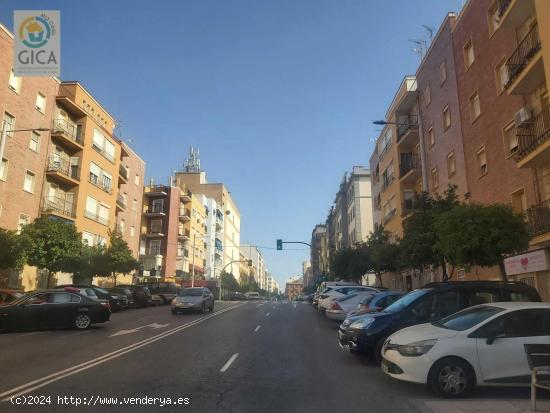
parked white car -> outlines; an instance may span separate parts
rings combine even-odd
[[[372,287],[356,285],[354,286],[346,286],[335,288],[323,293],[319,297],[318,305],[318,309],[323,313],[329,308],[333,300],[356,292],[363,291],[369,291],[375,293],[381,290]]]
[[[369,296],[373,296],[377,292],[370,291],[360,291],[352,293],[346,296],[340,297],[332,301],[330,307],[326,309],[325,313],[326,317],[332,320],[341,321],[345,320],[348,312],[356,309],[359,304],[364,298]]]
[[[408,327],[393,334],[387,339],[382,348],[382,367],[385,372],[396,379],[419,383],[427,383],[434,392],[445,397],[456,397],[464,395],[476,385],[525,385],[530,383],[530,372],[523,344],[550,344],[550,303],[507,302],[486,304],[471,307],[451,315],[436,322]]]

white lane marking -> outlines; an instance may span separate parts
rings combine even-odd
[[[104,355],[80,364],[68,368],[29,382],[6,391],[0,393],[0,397],[4,397],[1,401],[9,401],[11,397],[17,397],[32,392],[49,384],[83,371],[130,352],[188,328],[200,323],[206,320],[217,316],[241,306],[241,304],[234,305],[206,316],[197,319],[164,332],[119,349]]]
[[[224,372],[228,369],[238,356],[240,354],[236,353],[231,356],[231,357],[224,365],[220,370],[220,372]]]
[[[295,304],[293,304],[294,308],[297,308],[297,305]]]
[[[133,329],[125,330],[121,330],[109,336],[110,337],[115,337],[117,336],[129,334],[137,332],[146,327],[150,327],[154,330],[167,327],[170,324],[164,324],[153,323],[146,325],[137,327]]]
[[[267,314],[266,312],[266,317],[270,315],[270,312],[268,312]]]
[[[260,307],[265,304],[263,303],[258,305],[257,306],[258,309]]]
[[[32,332],[21,334],[19,335],[21,336],[29,336],[41,334],[46,333],[43,331],[34,331],[36,332]]]
[[[258,332],[260,330],[261,326],[262,325],[258,325],[254,330],[254,332]]]

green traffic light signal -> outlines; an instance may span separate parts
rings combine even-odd
[[[283,248],[283,243],[282,239],[277,239],[277,250],[282,250]]]

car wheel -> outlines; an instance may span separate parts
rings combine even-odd
[[[89,328],[91,324],[91,317],[87,314],[85,313],[81,313],[76,316],[73,322],[74,327],[77,329],[82,330]]]
[[[203,314],[206,310],[206,304],[204,301],[202,305],[201,311]]]
[[[214,303],[213,301],[210,307],[210,311],[213,312],[214,310]]]
[[[439,395],[447,398],[462,397],[470,392],[473,388],[475,384],[475,374],[471,366],[466,362],[458,358],[450,357],[437,361],[432,367],[428,375],[428,384],[433,392]]]
[[[373,350],[372,359],[377,365],[382,363],[382,349],[383,345],[387,338],[387,335],[379,340],[378,340]]]

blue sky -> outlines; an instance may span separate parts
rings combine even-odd
[[[383,117],[396,89],[404,75],[415,72],[419,59],[408,39],[425,36],[422,23],[437,29],[447,11],[458,11],[464,0],[211,0],[149,1],[142,0],[92,1],[3,0],[0,4],[0,21],[12,29],[14,10],[61,10],[62,80],[79,80],[123,124],[122,135],[147,162],[147,175],[165,183],[172,170],[180,168],[191,145],[200,148],[202,165],[210,182],[224,182],[239,206],[242,219],[241,242],[274,248],[276,239],[309,241],[313,225],[324,220],[343,174],[354,165],[367,165],[378,130],[370,121]],[[309,251],[294,246],[294,252],[262,249],[269,269],[282,285],[289,276],[301,272],[301,262],[309,257]]]

